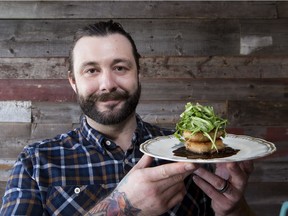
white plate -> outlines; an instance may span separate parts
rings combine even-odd
[[[240,150],[237,154],[227,157],[222,158],[206,159],[187,159],[186,157],[174,156],[173,151],[185,145],[172,135],[168,136],[163,136],[157,137],[153,139],[148,140],[142,144],[141,143],[140,150],[142,152],[153,157],[173,161],[177,161],[199,163],[209,163],[230,162],[250,160],[263,157],[271,154],[277,150],[274,144],[265,140],[248,136],[242,135],[226,134],[226,136],[223,140],[224,144],[234,149],[238,149]]]

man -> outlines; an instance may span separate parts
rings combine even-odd
[[[157,160],[142,154],[139,150],[139,145],[150,138],[171,134],[172,131],[158,128],[142,121],[135,111],[140,96],[141,88],[139,80],[139,55],[133,40],[120,24],[109,21],[87,26],[77,32],[74,39],[74,43],[70,55],[69,81],[78,98],[80,106],[84,114],[79,128],[51,139],[27,146],[20,155],[14,167],[6,188],[0,215],[136,215],[215,215],[251,215],[250,210],[243,196],[249,175],[254,167],[251,162],[221,164],[216,166],[215,175],[208,166],[201,166],[189,163],[170,163],[166,161]]]

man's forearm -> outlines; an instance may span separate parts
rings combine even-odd
[[[127,198],[125,193],[115,190],[114,192],[103,200],[101,201],[92,208],[87,215],[96,216],[106,216],[125,215],[129,215],[133,216],[135,215],[139,215],[139,214],[141,210],[133,207],[130,202]]]

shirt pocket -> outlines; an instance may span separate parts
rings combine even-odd
[[[65,216],[84,215],[90,209],[99,201],[108,194],[108,190],[103,188],[101,185],[71,185],[67,186],[51,186],[48,188],[46,200],[46,209],[49,215]]]

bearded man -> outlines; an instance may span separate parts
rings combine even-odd
[[[160,128],[143,121],[135,112],[141,93],[141,86],[139,80],[139,55],[134,42],[130,35],[122,27],[119,23],[110,21],[96,23],[85,27],[76,32],[73,45],[70,54],[70,63],[68,75],[69,81],[77,96],[83,115],[80,128],[74,130],[43,141],[28,145],[20,154],[15,164],[7,185],[0,214],[9,216],[14,215],[147,215],[243,215],[252,215],[243,195],[249,175],[253,168],[252,162],[229,163],[218,166],[214,173],[209,165],[200,166],[196,164],[171,162],[155,159],[142,154],[139,149],[140,144],[154,137],[172,134],[171,130]]]

